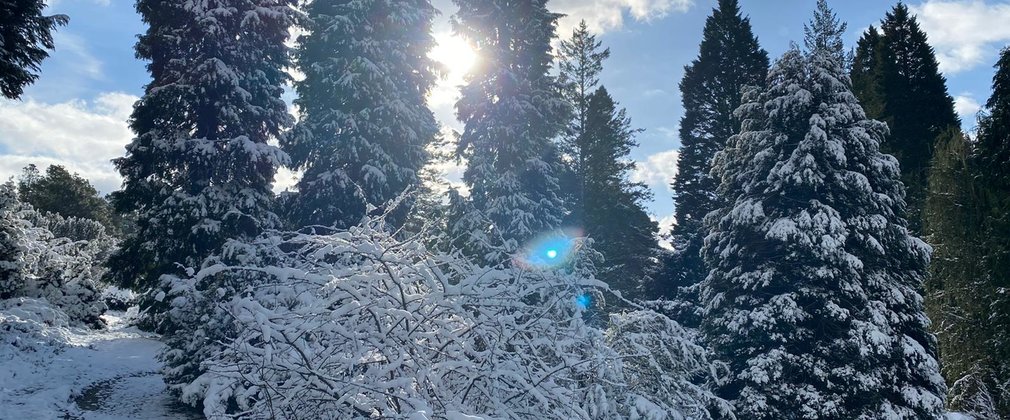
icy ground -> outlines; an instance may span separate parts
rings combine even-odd
[[[179,419],[202,418],[187,411],[168,396],[160,374],[156,355],[162,346],[157,337],[128,326],[129,317],[124,313],[111,312],[103,317],[109,325],[107,329],[96,331],[54,325],[43,330],[42,334],[14,336],[19,332],[0,327],[0,419]],[[0,322],[17,324],[17,313],[3,312]],[[37,340],[36,343],[12,345],[13,340]]]

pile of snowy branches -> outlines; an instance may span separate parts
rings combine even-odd
[[[18,200],[12,185],[0,185],[0,268],[0,299],[21,298],[42,299],[66,313],[71,323],[98,326],[103,325],[99,317],[107,310],[101,299],[100,280],[105,271],[103,262],[115,247],[115,241],[100,223],[88,219],[65,218],[52,214],[43,214]]]
[[[483,268],[457,256],[431,253],[416,239],[397,240],[378,222],[368,222],[348,230],[321,234],[268,232],[252,242],[229,242],[221,253],[184,278],[165,277],[170,320],[179,330],[166,338],[169,348],[163,355],[166,379],[187,404],[202,405],[207,417],[332,418],[380,417],[387,418],[592,418],[707,419],[711,411],[726,412],[727,404],[710,393],[707,385],[722,371],[695,342],[692,333],[651,310],[613,315],[607,328],[594,327],[585,296],[599,296],[608,290],[600,281],[574,274],[579,269]]]

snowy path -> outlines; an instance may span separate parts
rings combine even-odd
[[[58,418],[85,419],[182,419],[202,418],[180,408],[168,395],[160,374],[156,355],[162,346],[157,337],[126,326],[121,312],[105,317],[110,324],[108,329],[102,331],[68,330],[65,334],[72,346],[56,353],[40,352],[35,357],[19,355],[10,360],[0,359],[0,419]]]

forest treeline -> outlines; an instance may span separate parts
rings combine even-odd
[[[954,410],[982,419],[1010,418],[1010,90],[1010,49],[1003,50],[975,132],[965,133],[928,38],[907,6],[899,2],[851,48],[842,41],[847,26],[820,0],[801,41],[772,61],[736,0],[720,0],[705,22],[701,45],[679,84],[683,109],[671,250],[662,249],[657,225],[644,208],[652,192],[630,179],[639,130],[601,80],[610,52],[584,22],[558,41],[557,20],[546,0],[457,0],[451,27],[481,58],[466,77],[455,111],[464,130],[446,137],[425,101],[444,70],[430,56],[436,10],[428,0],[222,0],[176,2],[137,0],[136,8],[147,27],[135,46],[151,77],[128,122],[135,136],[116,164],[123,186],[103,199],[86,180],[57,165],[42,173],[34,165],[0,191],[0,299],[45,299],[79,322],[99,327],[114,286],[137,291],[143,327],[164,334],[164,374],[172,393],[212,418],[482,418],[941,419]],[[0,1],[0,93],[14,101],[35,81],[65,16],[44,16],[45,0]],[[436,165],[445,157],[465,163],[462,188],[445,188]],[[301,174],[294,191],[273,194],[274,176],[283,166]],[[289,84],[297,94],[294,117],[281,96]]]

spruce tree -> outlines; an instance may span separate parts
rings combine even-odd
[[[881,25],[881,35],[872,30],[867,32],[859,42],[852,72],[854,88],[860,100],[872,105],[868,110],[880,113],[869,117],[885,121],[891,129],[882,150],[897,157],[901,165],[902,179],[907,189],[910,228],[917,236],[922,234],[922,209],[927,189],[929,165],[933,155],[933,142],[951,127],[960,127],[960,121],[954,109],[953,100],[947,91],[946,80],[940,73],[934,50],[928,43],[926,35],[906,5],[899,3],[886,16]],[[879,35],[880,41],[873,41]]]
[[[817,0],[816,7],[813,18],[809,23],[804,25],[804,45],[808,51],[825,51],[834,55],[843,66],[849,64],[844,48],[843,36],[847,28],[847,23],[841,21],[829,6],[826,0]]]
[[[274,170],[287,159],[283,152],[267,143],[280,137],[283,129],[292,122],[281,96],[290,54],[284,44],[292,19],[291,0],[219,0],[195,2],[138,1],[136,8],[149,27],[136,46],[138,58],[149,60],[148,68],[153,78],[134,110],[130,125],[136,136],[127,147],[127,155],[114,161],[124,180],[123,189],[112,199],[120,212],[138,212],[136,231],[111,259],[112,277],[120,284],[145,290],[155,287],[162,274],[179,273],[180,267],[199,267],[202,261],[230,238],[248,238],[279,222],[271,211]]]
[[[681,290],[698,283],[708,274],[699,251],[706,234],[702,222],[705,215],[721,206],[722,202],[717,190],[718,181],[710,175],[714,155],[725,147],[727,140],[739,131],[740,123],[733,113],[741,103],[741,95],[745,86],[763,86],[769,63],[767,52],[760,48],[748,18],[743,18],[737,0],[720,0],[718,6],[707,19],[698,57],[685,67],[685,75],[680,84],[684,114],[681,120],[679,133],[682,146],[677,164],[679,172],[673,183],[676,224],[672,233],[676,252],[667,260],[657,285],[657,294],[677,298],[687,304],[687,309],[677,319],[685,324],[696,325],[699,320],[696,312],[697,292],[691,289]]]
[[[628,177],[635,164],[626,158],[632,147],[637,145],[633,137],[637,130],[633,129],[624,109],[620,109],[604,87],[600,87],[589,98],[586,114],[586,131],[580,142],[585,186],[584,200],[580,204],[583,208],[585,233],[594,240],[594,248],[603,255],[605,264],[598,276],[616,290],[623,292],[625,296],[638,294],[654,263],[658,246],[655,237],[658,227],[643,208],[643,202],[651,197],[646,185],[629,182]]]
[[[519,6],[507,0],[454,0],[460,9],[453,21],[455,32],[475,45],[482,62],[468,75],[457,106],[457,116],[465,125],[458,144],[458,154],[468,162],[463,178],[470,191],[469,197],[473,210],[480,213],[489,221],[490,237],[502,237],[501,249],[509,253],[534,237],[559,228],[566,213],[557,174],[561,166],[555,138],[561,134],[568,119],[569,107],[560,96],[558,82],[549,72],[552,63],[551,44],[559,15],[548,11],[545,0],[531,0]],[[457,237],[470,233],[457,231],[452,234]]]
[[[719,355],[730,363],[731,377],[720,391],[735,403],[737,417],[755,419],[943,418],[943,384],[920,294],[930,248],[907,232],[897,161],[878,150],[887,126],[867,118],[851,91],[851,83],[835,50],[819,47],[807,54],[793,48],[778,61],[768,76],[768,88],[749,93],[738,114],[745,119],[741,132],[717,158],[715,172],[722,181],[720,188],[731,204],[707,217],[706,222],[711,231],[703,252],[712,269],[701,290],[706,309],[702,330]]]
[[[20,98],[25,87],[37,80],[42,61],[49,56],[47,51],[55,48],[51,32],[58,27],[68,24],[69,18],[65,15],[44,16],[43,11],[46,6],[45,0],[2,0],[0,4],[0,95],[12,99]]]
[[[18,200],[16,189],[11,184],[1,184],[0,189],[0,300],[12,298],[24,285],[24,275],[25,233],[26,227],[18,214],[21,209],[21,204]]]
[[[563,184],[567,189],[566,199],[570,204],[570,213],[567,222],[577,226],[584,225],[584,202],[586,198],[586,164],[583,150],[588,122],[589,100],[599,85],[604,62],[610,55],[610,49],[602,47],[602,43],[590,32],[586,21],[582,20],[569,39],[561,40],[558,50],[559,81],[564,97],[572,107],[572,118],[568,125],[562,149],[567,158],[568,168]]]
[[[309,32],[298,39],[297,64],[306,77],[294,84],[300,97],[295,101],[300,113],[298,124],[282,146],[291,157],[295,168],[304,170],[290,214],[294,227],[313,225],[348,227],[359,223],[370,206],[382,208],[408,189],[419,185],[419,173],[430,158],[428,148],[438,133],[438,126],[426,103],[426,96],[436,80],[436,64],[426,55],[434,43],[430,29],[436,11],[427,0],[389,2],[376,0],[355,1],[316,0],[309,3],[305,11],[305,29]],[[397,226],[404,221],[406,206],[399,206],[387,220]]]

